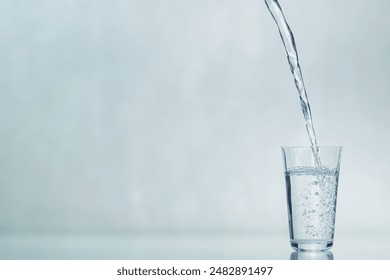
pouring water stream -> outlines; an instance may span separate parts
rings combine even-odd
[[[292,72],[297,90],[298,90],[301,106],[306,124],[306,128],[311,144],[316,164],[319,168],[321,166],[321,162],[319,153],[319,149],[314,128],[310,106],[307,95],[307,92],[305,87],[302,73],[299,62],[298,55],[293,34],[286,20],[280,5],[277,0],[265,0],[267,7],[276,23],[287,54],[287,58],[289,63],[291,72]]]

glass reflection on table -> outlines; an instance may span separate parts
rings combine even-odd
[[[290,260],[334,260],[334,256],[332,252],[330,251],[311,252],[307,251],[294,251],[296,252],[292,252],[290,256]]]

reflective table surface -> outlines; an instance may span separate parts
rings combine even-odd
[[[365,232],[359,232],[347,234],[340,234],[335,237],[335,242],[331,251],[320,253],[310,253],[296,252],[290,247],[288,234],[284,232],[271,232],[267,233],[255,232],[170,232],[96,231],[87,231],[52,231],[16,232],[4,231],[0,233],[0,259],[73,259],[77,260],[88,259],[212,259],[263,259],[276,260],[303,259],[356,260],[360,259],[373,260],[390,260],[390,237],[387,233]]]

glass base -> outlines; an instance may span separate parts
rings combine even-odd
[[[317,252],[329,250],[333,245],[333,240],[290,240],[292,248],[296,250],[296,251],[300,251]]]

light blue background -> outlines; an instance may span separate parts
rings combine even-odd
[[[162,230],[287,231],[287,214],[280,145],[309,145],[298,98],[277,29],[263,1],[257,0],[160,0],[105,1],[101,0],[15,1],[0,1],[0,228],[7,230],[52,229],[109,229],[118,228]],[[343,145],[336,231],[340,233],[363,229],[375,231],[390,231],[390,191],[387,177],[390,164],[390,114],[389,50],[390,46],[389,1],[369,1],[302,0],[281,2],[296,38],[318,138],[319,145]]]

